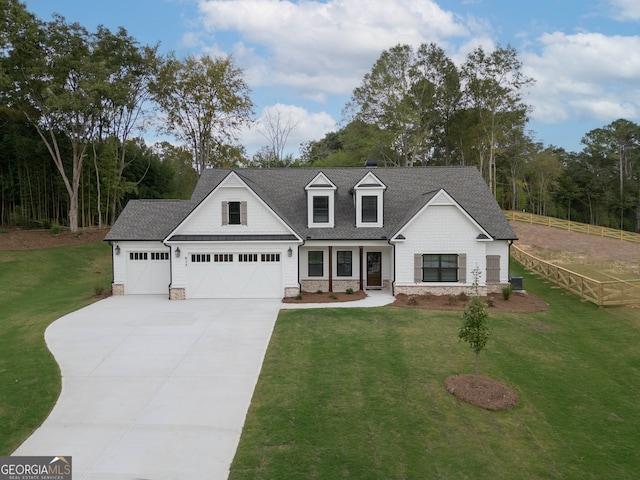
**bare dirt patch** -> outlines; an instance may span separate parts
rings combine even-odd
[[[478,377],[477,386],[475,375],[466,375],[460,375],[450,376],[445,380],[444,385],[447,391],[459,399],[476,406],[493,411],[513,408],[518,403],[519,399],[516,392],[504,384],[495,380],[482,376]]]
[[[32,250],[84,244],[96,241],[103,240],[110,228],[87,228],[75,233],[65,230],[58,234],[54,234],[49,230],[24,230],[15,229],[0,230],[0,250]]]
[[[620,240],[564,230],[562,229],[513,221],[511,225],[519,240],[514,243],[521,249],[528,253],[558,265],[569,264],[578,264],[602,266],[616,270],[621,270],[636,274],[640,274],[640,244]]]

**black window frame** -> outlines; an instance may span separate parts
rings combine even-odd
[[[460,280],[458,278],[459,268],[459,254],[422,254],[422,282],[456,283]],[[454,258],[455,262],[450,261]]]
[[[241,205],[241,201],[228,201],[228,225],[242,225]]]
[[[336,258],[337,262],[336,275],[339,277],[351,277],[353,270],[353,253],[350,249],[346,251],[336,251]]]
[[[361,219],[362,223],[378,223],[378,196],[374,195],[363,195],[361,198]],[[367,205],[370,201],[371,203]]]
[[[313,198],[312,212],[314,224],[329,223],[329,206],[330,202],[329,200],[329,196],[315,195]],[[324,205],[320,205],[318,204],[320,200],[323,200],[327,203]]]
[[[324,252],[321,250],[317,251],[308,251],[308,277],[323,277],[324,273]]]

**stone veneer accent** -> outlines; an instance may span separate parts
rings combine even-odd
[[[170,290],[169,299],[172,300],[185,300],[186,298],[186,293],[184,288],[171,288]]]
[[[300,288],[296,287],[286,287],[284,293],[285,294],[285,298],[292,298],[297,296],[300,292]]]
[[[474,294],[473,287],[469,285],[463,286],[453,286],[417,285],[397,286],[394,287],[394,295],[402,294],[411,295],[457,295],[463,293],[470,295]],[[509,284],[492,284],[478,287],[478,292],[481,296],[485,296],[489,293],[500,293],[503,287],[507,286]]]
[[[112,284],[112,295],[117,296],[124,295],[124,285],[122,284],[114,284],[116,283]]]

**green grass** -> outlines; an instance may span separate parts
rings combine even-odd
[[[521,399],[516,409],[491,413],[456,400],[442,387],[447,375],[474,372],[474,355],[466,345],[457,341],[457,329],[461,322],[460,313],[419,311],[401,308],[289,310],[280,313],[231,470],[230,479],[338,479],[406,478],[413,479],[634,479],[640,476],[640,310],[621,307],[600,309],[528,275],[514,266],[514,275],[523,275],[526,289],[548,300],[549,312],[530,314],[490,314],[494,338],[480,357],[481,373],[514,387]]]
[[[24,441],[44,420],[54,405],[59,395],[61,384],[59,368],[46,346],[43,332],[51,322],[65,314],[91,303],[96,286],[109,287],[111,278],[110,247],[102,241],[79,246],[29,251],[0,251],[0,455],[8,455]]]

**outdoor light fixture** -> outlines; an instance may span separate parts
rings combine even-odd
[[[178,258],[180,257],[180,249],[178,246],[175,251],[175,255],[177,259]]]
[[[120,252],[121,250],[118,244],[117,246],[116,244],[115,249],[115,253],[116,255],[120,255]]]
[[[292,257],[292,254],[293,252],[291,247],[289,247],[287,251],[288,257]]]

